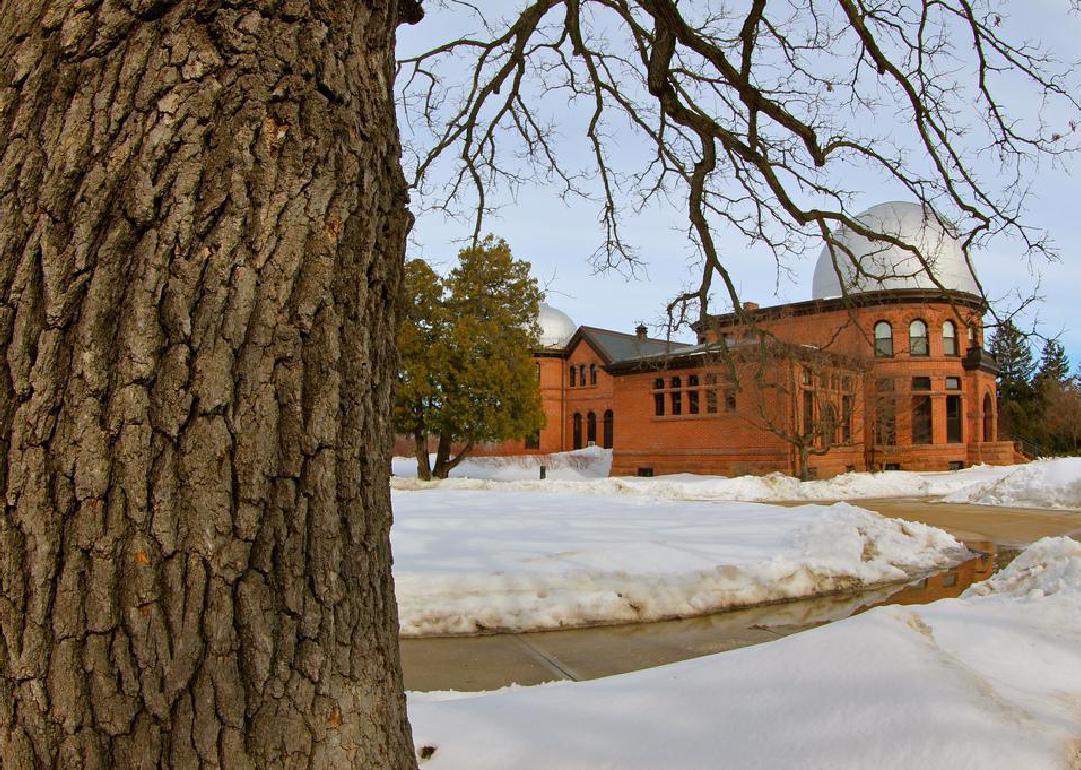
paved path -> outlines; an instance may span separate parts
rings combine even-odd
[[[582,680],[637,670],[768,641],[845,616],[887,599],[892,603],[920,603],[960,593],[967,584],[991,574],[992,559],[969,561],[959,570],[934,577],[901,591],[898,586],[875,589],[856,596],[827,597],[733,611],[675,621],[547,632],[444,639],[405,639],[401,646],[407,690],[492,690],[513,682],[524,685],[561,680]],[[1001,547],[1019,547],[1047,535],[1075,534],[1081,538],[1081,512],[1057,512],[929,502],[925,500],[886,499],[853,501],[889,517],[910,519],[946,529],[979,551]]]

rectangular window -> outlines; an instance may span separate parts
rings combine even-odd
[[[913,377],[911,386],[912,390],[931,390],[931,381],[929,377]]]
[[[688,390],[688,410],[689,414],[699,414],[699,390]]]
[[[955,443],[959,443],[963,441],[962,413],[962,408],[961,396],[957,395],[948,395],[946,398],[946,420],[947,442]]]
[[[953,460],[948,462],[948,470],[962,470],[965,466],[964,460]]]
[[[597,368],[596,364],[590,364],[590,385],[597,385]]]
[[[587,383],[586,376],[586,365],[582,363],[579,367],[579,384],[584,387]]]
[[[682,390],[673,390],[671,393],[671,411],[672,415],[682,415]]]
[[[569,385],[572,389],[576,384],[576,368],[572,365],[569,370]]]
[[[665,413],[665,396],[663,392],[654,393],[655,405],[655,416],[663,416]]]
[[[842,395],[842,402],[841,431],[841,442],[846,445],[851,444],[852,432],[853,405],[854,401],[853,396],[849,395]]]
[[[725,408],[726,412],[734,412],[736,409],[736,391],[732,389],[725,390]]]
[[[956,377],[946,377],[945,380],[945,386],[947,390],[960,390],[961,388],[960,378]]]
[[[653,477],[653,467],[639,467],[637,470],[637,476],[642,477]]]
[[[914,396],[912,400],[912,444],[929,444],[933,443],[932,404],[930,396]]]
[[[875,428],[875,444],[891,446],[896,444],[896,403],[893,396],[878,396],[876,401]]]
[[[803,390],[803,435],[808,436],[814,434],[814,393],[810,390]]]
[[[706,395],[706,408],[708,414],[716,414],[718,410],[718,401],[716,387],[717,378],[715,374],[705,374],[705,381],[707,386]]]

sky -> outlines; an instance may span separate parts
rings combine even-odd
[[[485,229],[508,241],[516,257],[528,259],[551,304],[567,313],[576,323],[631,332],[640,321],[660,329],[666,302],[697,281],[699,270],[687,231],[686,214],[678,202],[653,205],[624,221],[624,235],[634,246],[643,265],[634,271],[595,271],[590,260],[603,236],[596,205],[581,200],[563,201],[556,185],[522,185],[513,195],[503,190],[495,195],[497,211],[486,220]],[[1025,326],[1034,325],[1046,336],[1060,336],[1075,367],[1081,359],[1081,312],[1077,309],[1081,285],[1081,218],[1078,205],[1081,158],[1070,158],[1065,162],[1045,163],[1034,173],[1026,214],[1028,223],[1046,231],[1060,256],[1059,262],[1028,264],[1016,244],[1000,240],[975,253],[976,270],[992,302],[1002,310],[1011,308],[1010,296],[1036,287],[1041,299],[1018,317]],[[769,254],[750,249],[742,238],[720,229],[716,234],[720,250],[733,275],[742,300],[767,305],[810,299],[813,268],[823,246],[815,241],[780,269]],[[1025,12],[1008,21],[1022,38],[1041,42],[1064,57],[1076,54],[1076,40],[1081,39],[1081,17],[1065,14],[1065,3],[1057,0],[1025,0]],[[451,266],[457,250],[472,231],[472,223],[414,207],[419,216],[409,244],[409,257],[422,257],[439,269]],[[458,17],[435,6],[417,27],[399,27],[399,53],[418,51],[447,39]],[[556,113],[560,151],[572,159],[586,157],[582,115],[568,108],[566,114]],[[882,181],[855,173],[845,184],[856,192],[854,206],[857,211],[897,197]],[[623,152],[636,152],[629,138],[625,149],[619,132],[609,138]],[[1025,95],[1006,92],[1004,100]],[[409,127],[403,124],[403,135],[409,139]]]

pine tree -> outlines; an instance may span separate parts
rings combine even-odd
[[[1048,339],[1042,348],[1038,369],[1034,379],[1038,385],[1047,382],[1064,382],[1069,376],[1069,362],[1063,345],[1055,339]]]
[[[407,309],[398,340],[402,359],[396,414],[397,430],[414,435],[420,478],[445,477],[478,443],[524,437],[543,426],[543,416],[532,353],[537,344],[536,316],[541,295],[527,261],[513,259],[507,243],[489,236],[476,247],[459,252],[459,265],[441,281],[427,265],[410,262],[406,269],[406,285],[414,307]],[[429,466],[428,436],[438,436],[435,466]]]
[[[1031,350],[1026,337],[1012,321],[1006,320],[996,327],[990,346],[998,364],[998,391],[1000,399],[1017,402],[1025,402],[1030,401],[1033,393],[1031,383],[1035,368]]]

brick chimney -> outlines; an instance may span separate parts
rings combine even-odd
[[[647,337],[648,328],[643,324],[639,324],[635,329],[636,336],[641,340],[645,340]]]
[[[747,301],[742,303],[743,310],[746,312],[750,312],[757,311],[760,307],[758,303],[754,302]]]

